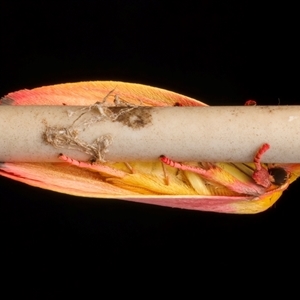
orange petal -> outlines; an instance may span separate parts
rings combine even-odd
[[[98,101],[102,101],[106,97],[110,91],[114,90],[113,94],[119,96],[122,100],[131,104],[149,106],[172,106],[179,104],[182,106],[206,106],[206,104],[191,98],[166,90],[144,85],[110,81],[96,81],[90,82],[68,83],[42,87],[29,90],[24,89],[19,91],[10,93],[0,100],[0,104],[15,105],[75,105],[88,106],[93,104]],[[112,95],[107,99],[109,103],[113,105],[114,96]]]

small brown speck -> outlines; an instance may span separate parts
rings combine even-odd
[[[152,119],[152,116],[150,110],[152,108],[146,107],[138,107],[122,114],[115,120],[122,123],[125,125],[134,129],[138,129],[142,128],[151,123]]]

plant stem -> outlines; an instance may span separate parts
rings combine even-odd
[[[1,141],[0,154],[0,162],[57,162],[59,152],[78,160],[119,161],[157,160],[162,154],[178,161],[241,162],[251,162],[258,148],[264,143],[269,143],[271,147],[263,157],[261,161],[272,163],[293,163],[300,162],[300,107],[294,106],[185,107],[102,107],[93,106],[89,107],[69,106],[8,106],[2,105],[0,109],[0,137]]]

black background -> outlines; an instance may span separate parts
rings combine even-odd
[[[235,4],[226,2],[200,1],[175,3],[163,1],[50,1],[43,3],[28,0],[23,2],[11,1],[2,1],[0,8],[1,23],[0,96],[21,89],[67,82],[95,80],[116,80],[146,84],[167,89],[199,99],[211,105],[243,105],[246,100],[253,99],[262,105],[278,105],[279,99],[281,105],[299,104],[299,52],[296,7],[285,5],[257,5],[250,0]],[[253,264],[260,270],[265,268],[265,263],[285,265],[285,260],[300,249],[297,243],[299,223],[299,196],[300,182],[291,185],[274,207],[263,213],[255,215],[226,215],[166,208],[114,200],[104,200],[73,197],[35,188],[0,177],[1,199],[0,213],[2,248],[13,257],[12,261],[27,262],[38,271],[64,267],[67,261],[69,270],[90,266],[87,260],[92,259],[93,268],[99,273],[105,263],[128,262],[133,265],[138,261],[142,266],[160,257],[176,266],[189,260],[192,264],[225,266],[226,271],[234,264],[240,265]],[[157,263],[157,272],[168,267]],[[289,255],[282,255],[281,248],[289,250]],[[62,258],[63,264],[56,262]]]

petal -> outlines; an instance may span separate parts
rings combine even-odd
[[[144,85],[110,81],[96,81],[90,82],[68,83],[42,87],[29,90],[24,89],[19,91],[10,93],[0,100],[0,104],[17,105],[91,105],[98,101],[102,101],[107,96],[110,91],[113,91],[113,94],[118,96],[124,101],[131,104],[149,106],[173,106],[177,104],[184,106],[206,106],[206,104],[191,98],[166,90]],[[113,105],[114,96],[112,95],[107,99],[107,103],[111,103]]]

